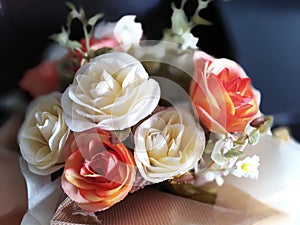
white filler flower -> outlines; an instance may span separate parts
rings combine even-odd
[[[244,158],[246,159],[237,162],[236,164],[236,168],[233,172],[234,175],[238,177],[248,177],[252,179],[257,179],[259,173],[258,168],[260,164],[259,162],[259,158],[257,155],[253,155],[255,156]]]
[[[131,44],[135,44],[139,43],[139,42],[142,37],[143,32],[141,24],[135,22],[135,17],[137,16],[132,15],[128,15],[123,17],[116,23],[116,25],[113,30],[113,34],[120,44],[128,45]]]
[[[96,25],[95,27],[94,36],[96,39],[100,39],[104,37],[113,37],[118,41],[120,45],[124,45],[137,44],[139,43],[142,37],[143,32],[141,23],[139,23],[135,22],[136,15],[126,15],[119,19],[117,22],[113,23],[111,22],[107,23],[103,22]]]

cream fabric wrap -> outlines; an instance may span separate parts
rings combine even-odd
[[[249,148],[249,152],[259,154],[262,164],[258,181],[251,181],[244,179],[237,179],[229,178],[225,181],[225,185],[219,190],[217,202],[215,206],[208,205],[188,199],[151,189],[146,188],[129,195],[122,201],[111,208],[98,214],[98,219],[103,225],[134,224],[141,225],[145,224],[149,225],[172,224],[177,225],[181,224],[200,225],[238,225],[242,224],[251,225],[281,224],[290,225],[299,224],[297,209],[299,198],[297,187],[299,180],[300,145],[292,139],[286,142],[282,141],[270,136],[265,136],[257,146]],[[0,187],[0,225],[19,225],[27,208],[26,186],[19,167],[19,154],[15,142],[17,129],[21,120],[17,117],[12,117],[0,130],[0,174],[1,178]],[[37,198],[38,192],[28,192],[30,210],[24,215],[23,224],[28,225],[49,225],[52,219],[51,225],[62,224],[66,225],[83,224],[84,222],[78,213],[74,215],[70,214],[70,209],[76,209],[75,204],[66,198],[59,206],[58,202],[62,196],[59,180],[50,187],[46,185],[42,189],[50,194],[44,198],[44,202]],[[25,177],[28,185],[28,177]],[[44,208],[38,206],[44,205]]]

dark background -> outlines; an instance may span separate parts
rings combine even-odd
[[[220,1],[216,0],[203,12],[203,16],[213,22],[215,26],[207,27],[199,27],[193,31],[199,38],[199,47],[217,57],[227,57],[238,61],[252,79],[254,86],[262,92],[261,110],[266,114],[272,114],[275,118],[274,126],[285,125],[291,127],[295,136],[299,135],[298,128],[300,121],[300,95],[298,91],[300,87],[300,62],[299,58],[300,48],[300,1],[294,0],[242,0]],[[25,70],[38,64],[43,56],[43,51],[50,42],[49,35],[59,32],[61,27],[65,24],[66,15],[69,11],[62,0],[53,0],[49,1],[43,0],[0,0],[0,86],[0,114],[1,122],[5,120],[16,108],[24,94],[18,89],[18,83]],[[104,19],[108,21],[115,21],[125,14],[137,14],[137,20],[142,22],[146,36],[150,39],[159,39],[163,29],[169,26],[171,13],[170,0],[130,0],[126,1],[114,0],[72,0],[76,6],[83,6],[88,16],[101,12],[105,14]],[[194,7],[193,0],[189,0],[187,12]],[[74,38],[80,37],[80,32],[74,32]]]
[[[234,45],[236,57],[239,62],[243,67],[251,78],[254,84],[262,92],[262,99],[261,108],[264,113],[274,115],[274,126],[285,125],[289,126],[295,138],[300,139],[300,131],[299,127],[300,121],[300,55],[300,1],[296,0],[232,0],[230,1],[218,1],[221,16],[228,35],[231,41]]]

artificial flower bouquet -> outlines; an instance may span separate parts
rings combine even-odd
[[[77,10],[74,5],[67,3],[70,9],[66,27],[62,27],[62,32],[51,37],[60,44],[51,50],[56,56],[43,61],[36,67],[27,71],[20,83],[21,87],[32,95],[33,99],[27,109],[24,121],[20,129],[18,138],[23,164],[28,170],[23,174],[32,187],[43,180],[43,186],[56,182],[63,191],[62,200],[69,200],[76,208],[76,214],[80,213],[84,217],[93,216],[112,207],[126,198],[139,192],[142,188],[160,185],[166,187],[168,191],[185,196],[190,188],[196,190],[211,184],[223,185],[223,176],[231,174],[240,177],[258,178],[259,156],[245,157],[244,150],[247,145],[254,145],[259,142],[260,135],[269,132],[273,117],[265,116],[259,110],[260,95],[243,69],[234,61],[223,58],[215,58],[200,50],[197,46],[198,39],[191,32],[194,26],[211,24],[199,16],[199,12],[208,6],[209,1],[199,1],[193,15],[189,19],[184,11],[185,1],[178,7],[173,4],[172,27],[164,31],[162,39],[158,41],[152,41],[143,36],[142,24],[135,21],[135,15],[125,15],[115,23],[98,22],[102,15],[98,14],[87,19],[83,9]],[[70,40],[71,24],[74,19],[79,20],[82,25],[84,36],[82,40]],[[33,191],[29,186],[29,201],[32,201]],[[45,193],[37,197],[37,201],[45,198]],[[35,176],[35,184],[29,179]]]

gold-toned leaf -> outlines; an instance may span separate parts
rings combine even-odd
[[[168,183],[167,185],[167,189],[171,192],[177,195],[191,199],[201,202],[210,204],[214,204],[217,196],[217,187],[219,187],[213,182],[206,184],[202,186],[195,186],[191,184],[177,183]]]
[[[290,132],[288,128],[286,127],[279,127],[277,128],[272,130],[272,133],[275,137],[281,139],[279,140],[289,141],[290,139]]]

